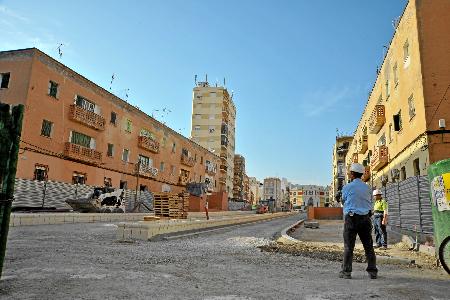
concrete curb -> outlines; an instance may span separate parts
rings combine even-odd
[[[178,220],[143,222],[145,221],[130,223],[123,222],[118,224],[117,232],[116,236],[118,241],[147,240],[162,239],[171,235],[176,235],[175,233],[183,232],[187,234],[197,232],[227,227],[227,226],[240,225],[262,221],[267,221],[278,218],[291,216],[297,213],[274,213],[276,214],[260,215],[254,214],[248,215],[236,216],[229,218],[225,217],[225,218],[205,220]]]
[[[284,229],[280,232],[281,236],[281,237],[277,239],[277,243],[288,245],[299,244],[303,242],[288,235],[287,233],[292,230],[292,229],[297,228],[306,220],[304,219],[303,219],[288,227]],[[415,264],[415,260],[411,259],[396,257],[381,256],[377,255],[377,263],[382,264],[393,264],[408,265]],[[326,245],[325,243],[319,242],[314,242],[314,244],[318,244],[318,245],[322,244]]]

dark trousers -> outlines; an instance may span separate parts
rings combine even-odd
[[[387,234],[386,225],[383,225],[382,223],[384,216],[382,215],[375,215],[374,220],[374,227],[375,231],[376,243],[378,246],[387,246]]]
[[[363,216],[359,215],[352,215],[354,216],[345,215],[344,231],[343,235],[344,239],[344,256],[343,260],[342,271],[347,274],[351,274],[352,268],[353,253],[355,245],[356,235],[358,235],[363,245],[365,252],[366,258],[368,263],[367,272],[377,274],[376,258],[373,246],[372,233],[372,225],[371,218],[367,215]]]

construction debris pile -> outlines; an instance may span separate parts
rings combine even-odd
[[[186,219],[188,214],[189,204],[189,193],[184,192],[179,194],[171,193],[154,193],[154,210],[155,216],[166,217],[178,219]]]

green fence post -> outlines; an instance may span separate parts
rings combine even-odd
[[[13,198],[19,148],[20,139],[24,109],[23,105],[14,106],[11,110],[9,105],[0,103],[0,189],[0,278],[2,273],[9,227],[10,216]]]

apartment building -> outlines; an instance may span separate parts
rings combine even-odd
[[[221,157],[220,167],[219,186],[220,191],[226,191],[231,199],[233,195],[234,165],[235,145],[235,129],[236,109],[232,97],[226,88],[221,86],[210,86],[207,80],[204,82],[198,82],[193,90],[192,126],[191,131],[191,137],[193,141]]]
[[[289,193],[290,198],[290,202],[291,202],[293,206],[306,206],[311,205],[315,207],[325,207],[331,205],[330,190],[330,186],[306,185],[302,185],[294,184],[296,185],[291,185]]]
[[[353,136],[336,136],[336,141],[333,147],[332,162],[332,181],[331,185],[330,202],[335,203],[336,199],[336,195],[338,195],[342,188],[345,184],[346,172],[347,174],[345,159],[351,144],[353,141]]]
[[[258,204],[261,199],[261,191],[260,187],[263,185],[254,177],[249,177],[249,182],[250,196],[250,200],[252,204]]]
[[[210,191],[218,191],[220,157],[188,139],[121,99],[37,49],[29,49],[0,52],[0,71],[2,82],[0,93],[0,102],[25,105],[25,111],[17,172],[17,178],[36,180],[48,180],[69,183],[102,186],[106,184],[115,187],[134,189],[139,179],[139,188],[157,192],[170,190],[176,192],[182,191],[187,182],[208,182]]]
[[[354,138],[346,158],[347,164],[358,161],[366,166],[364,180],[377,187],[392,181],[400,181],[415,175],[426,175],[428,166],[437,161],[450,157],[450,102],[450,62],[448,58],[450,51],[450,36],[448,32],[450,25],[450,0],[436,0],[430,1],[410,0],[396,26],[394,34],[360,120],[354,134]]]
[[[275,207],[279,208],[282,207],[283,199],[281,187],[281,180],[278,178],[273,177],[269,177],[264,179],[264,183],[263,190],[264,190],[263,197],[266,200],[271,198],[275,200]]]
[[[245,196],[245,178],[246,174],[245,169],[245,159],[242,155],[236,154],[234,156],[234,164],[233,195],[233,199],[238,200],[248,199]]]

